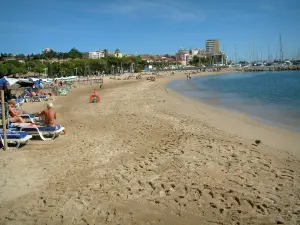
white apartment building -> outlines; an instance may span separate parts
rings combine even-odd
[[[99,59],[105,57],[105,52],[103,51],[96,51],[94,52],[89,52],[88,57],[88,58],[95,59]]]

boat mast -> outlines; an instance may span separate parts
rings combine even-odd
[[[255,51],[254,42],[254,38],[252,41],[252,60],[254,63],[255,59]]]
[[[236,65],[238,60],[237,57],[237,51],[236,42],[234,42],[235,54],[235,59]]]
[[[268,61],[270,61],[270,45],[268,43]]]
[[[282,43],[281,34],[279,34],[280,48],[280,60],[283,61],[283,54]]]

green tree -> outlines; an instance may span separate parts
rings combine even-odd
[[[55,51],[51,50],[50,51],[43,53],[42,56],[43,59],[50,59],[57,58],[57,53]]]
[[[10,75],[14,73],[12,73],[14,69],[15,68],[17,67],[13,64],[11,63],[10,63],[7,63],[3,64],[3,65],[7,71],[7,75]]]
[[[45,68],[46,68],[46,65],[39,61],[35,61],[34,64],[34,68],[33,66],[32,71],[39,74],[43,73]]]
[[[104,51],[104,56],[107,57],[108,55],[108,50],[106,49],[102,50]]]
[[[21,60],[25,60],[25,55],[23,54],[19,54],[15,56],[16,59]]]
[[[17,67],[20,67],[24,64],[19,62],[20,61],[14,60],[9,60],[4,63],[5,64],[12,64]]]
[[[18,67],[14,67],[11,72],[11,74],[18,74],[22,73],[22,68]]]
[[[4,76],[8,74],[8,72],[6,68],[4,66],[0,65],[0,75]]]
[[[68,55],[68,57],[73,59],[78,58],[82,58],[83,54],[75,48],[73,48],[67,53]]]
[[[50,62],[47,66],[48,72],[48,77],[54,77],[53,70],[52,62],[51,64]]]

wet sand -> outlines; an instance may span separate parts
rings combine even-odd
[[[68,134],[50,142],[30,141],[24,148],[0,153],[0,224],[300,224],[300,161],[297,149],[300,144],[298,134],[274,127],[263,125],[242,115],[220,110],[184,97],[165,88],[166,82],[184,75],[157,78],[156,82],[131,80],[121,81],[107,79],[103,89],[97,90],[101,97],[101,102],[97,104],[88,104],[89,96],[93,90],[91,86],[74,89],[67,97],[58,97],[55,101],[59,121],[67,128]],[[33,104],[36,112],[42,106],[39,102],[24,105],[24,109],[32,108]],[[262,140],[262,144],[253,146],[256,137]]]

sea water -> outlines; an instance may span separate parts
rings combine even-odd
[[[282,71],[280,72],[267,72],[245,73],[237,73],[218,75],[213,75],[198,77],[194,77],[190,80],[183,79],[173,81],[166,86],[186,96],[194,98],[213,105],[231,110],[243,112],[265,123],[283,127],[300,132],[300,71]]]

